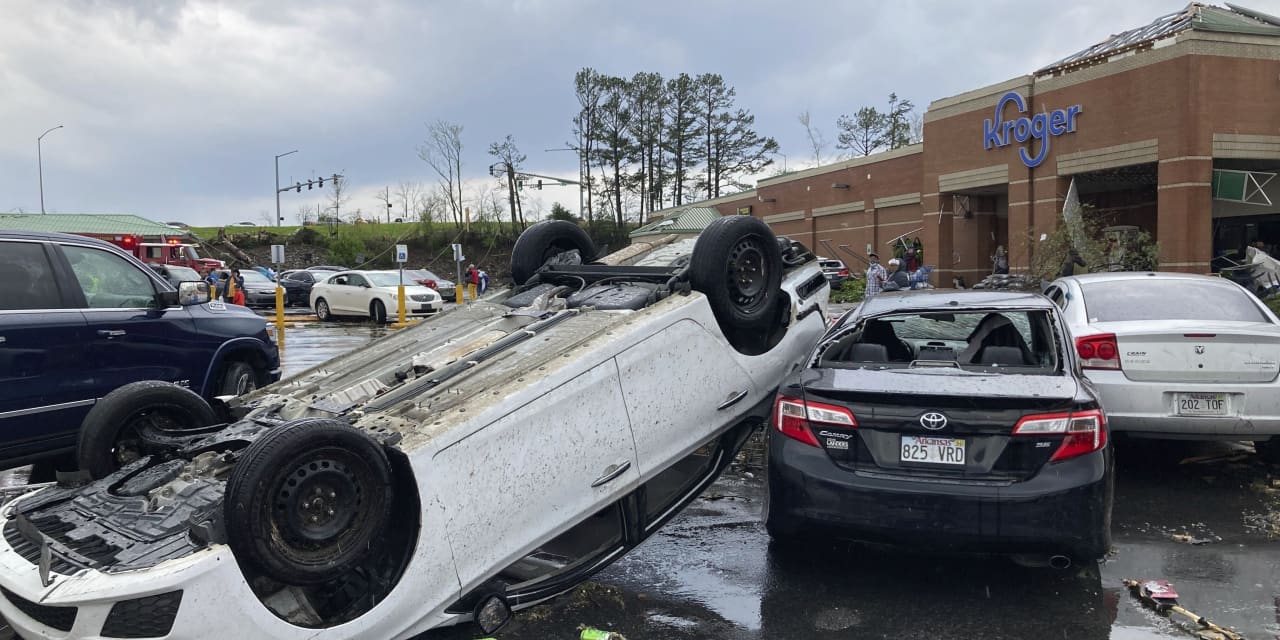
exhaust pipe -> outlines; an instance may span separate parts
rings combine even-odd
[[[1050,567],[1060,570],[1068,569],[1073,564],[1069,557],[1062,555],[1055,555],[1050,557],[1049,562]]]

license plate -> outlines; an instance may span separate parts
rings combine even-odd
[[[1177,415],[1208,416],[1224,416],[1228,414],[1227,394],[1219,393],[1176,393]]]
[[[965,461],[965,440],[961,439],[929,436],[901,436],[900,458],[901,462],[914,462],[938,464],[963,465]]]

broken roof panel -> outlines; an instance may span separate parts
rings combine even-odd
[[[1191,30],[1280,36],[1280,19],[1246,8],[1230,4],[1225,8],[1192,2],[1182,10],[1161,16],[1149,24],[1113,35],[1090,47],[1054,62],[1036,71],[1036,76],[1070,72],[1079,68],[1107,62],[1114,56],[1140,50],[1154,48],[1157,42],[1174,37],[1183,32]]]

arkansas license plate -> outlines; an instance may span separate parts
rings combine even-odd
[[[1180,393],[1176,395],[1177,415],[1208,416],[1224,416],[1228,414],[1227,394],[1219,393]]]
[[[912,462],[960,465],[965,464],[965,440],[953,438],[926,436],[901,436],[900,458],[901,462]]]

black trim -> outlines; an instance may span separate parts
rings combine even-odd
[[[182,600],[183,590],[178,590],[160,594],[116,602],[112,607],[101,631],[102,637],[117,638],[150,638],[167,636],[172,630]]]
[[[0,586],[0,593],[16,608],[29,617],[41,624],[67,633],[73,628],[78,612],[77,607],[52,606],[44,605],[29,601]]]

